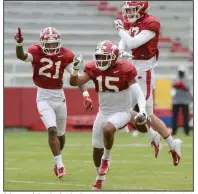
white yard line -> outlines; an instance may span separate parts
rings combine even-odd
[[[120,163],[125,164],[145,164],[145,161],[137,161],[123,160],[113,160],[112,158],[111,163],[115,163],[120,164]],[[91,160],[72,160],[72,162],[79,163],[84,163],[82,162],[87,163],[93,163],[93,161]],[[159,165],[166,164],[162,161],[157,161],[156,159],[155,165]],[[189,162],[181,162],[181,164],[192,164]],[[171,157],[170,159],[170,163],[172,163]]]
[[[181,174],[179,172],[175,172],[163,171],[152,171],[153,174]],[[145,173],[143,174],[147,173],[151,173],[150,172],[145,170],[145,171],[136,170],[132,170],[132,173]],[[22,170],[22,168],[14,168],[10,167],[12,168],[6,167],[4,167],[4,170]],[[86,172],[90,172],[94,170],[93,169],[91,170],[89,169],[88,171],[87,169]],[[33,168],[33,170],[39,170],[41,169]],[[86,171],[83,169],[79,170],[82,172]],[[121,172],[125,172],[123,171],[118,171]]]
[[[92,185],[77,184],[64,183],[50,182],[40,182],[32,181],[18,180],[6,180],[6,182],[15,183],[28,184],[43,185],[53,185],[68,186],[72,186],[83,187],[87,187]]]
[[[150,142],[149,144],[149,140],[148,143],[139,143],[123,144],[116,144],[113,146],[119,148],[126,147],[151,147]],[[92,144],[67,144],[66,142],[65,147],[84,147],[82,148],[87,147],[92,147]],[[182,146],[183,147],[193,147],[193,143],[191,144],[187,144],[183,143]],[[34,148],[40,148],[41,144],[29,143],[29,145],[33,145],[37,147]],[[167,144],[165,143],[160,144],[163,146],[166,146],[167,148]],[[39,146],[36,146],[37,145]]]
[[[114,163],[121,164],[119,163],[126,164],[145,164],[145,161],[138,161],[122,160],[113,160],[112,158],[111,162]],[[71,162],[78,163],[93,163],[93,161],[91,160],[71,160]],[[165,163],[162,161],[156,160],[155,165],[160,165]],[[181,164],[193,164],[190,162],[181,162]],[[36,160],[34,159],[29,159],[30,161],[32,160]],[[171,160],[171,156],[170,158],[170,162],[172,162]],[[151,156],[152,158],[152,155]],[[6,162],[6,159],[5,160]]]
[[[88,187],[91,188],[92,186],[93,185],[83,184],[75,184],[65,183],[49,182],[41,182],[33,181],[17,180],[7,180],[4,182],[15,183],[24,184],[45,185],[51,185],[68,186],[84,187]],[[146,188],[141,188],[135,187],[131,185],[112,185],[113,188],[116,189],[114,188],[121,189],[126,189],[143,190],[162,190],[160,191],[171,190],[169,189],[162,189],[150,188],[144,189]]]
[[[51,153],[49,152],[37,152],[33,151],[32,153],[32,151],[28,152],[21,152],[23,151],[18,152],[14,151],[16,152],[6,152],[6,154],[21,155],[48,155]],[[154,157],[154,155],[151,150],[151,152],[148,154],[142,154],[144,155],[138,154],[130,154],[129,152],[129,156],[132,157],[146,158],[150,158]],[[92,153],[91,152],[89,153],[78,153],[78,156],[88,156],[92,157]],[[64,154],[64,150],[62,155],[66,157],[69,156],[74,155],[74,153],[67,153],[67,151],[66,149]],[[193,158],[193,155],[183,155],[182,158]],[[13,161],[17,159],[4,158],[4,161]],[[120,156],[123,154],[112,154],[114,158],[115,157]],[[29,160],[33,160],[35,159],[31,159]],[[167,152],[168,154],[168,151]]]
[[[4,170],[21,170],[21,168],[16,168],[8,167],[4,167]]]

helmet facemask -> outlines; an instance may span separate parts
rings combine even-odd
[[[126,16],[127,20],[126,22],[130,22],[133,23],[140,19],[141,18],[145,15],[149,8],[148,3],[148,1],[126,1],[124,4],[123,8],[122,8],[124,19]]]
[[[124,15],[126,15],[126,16],[128,20],[128,21],[133,23],[137,21],[137,20],[141,18],[141,17],[140,13],[139,13],[142,8],[142,7],[141,5],[138,5],[134,6],[124,7]]]
[[[96,66],[99,70],[104,71],[108,69],[112,64],[112,62],[116,59],[116,55],[114,54],[108,53],[104,53],[98,54],[100,53],[94,53],[93,60],[96,62]]]
[[[51,35],[45,35],[46,41],[45,39],[40,41],[40,44],[44,53],[48,55],[53,55],[58,54],[62,45],[61,44],[61,39],[58,38],[57,40],[56,36],[58,35],[53,34],[49,34]],[[50,37],[48,40],[48,36]]]

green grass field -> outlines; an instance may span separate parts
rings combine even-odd
[[[92,156],[91,133],[67,133],[67,140],[63,155],[63,160],[67,170],[67,176],[63,179],[57,179],[53,173],[52,169],[54,164],[54,161],[47,142],[47,133],[37,132],[14,132],[4,131],[4,191],[70,191],[74,190],[87,191],[91,190],[92,185],[95,180],[95,168],[92,161]],[[135,138],[131,136],[131,133],[117,133],[114,146],[112,153],[112,161],[110,170],[107,176],[103,190],[132,191],[144,191],[159,190],[163,191],[170,190],[174,191],[177,190],[193,191],[193,136],[185,137],[182,132],[177,136],[183,140],[182,149],[182,158],[181,162],[177,167],[173,166],[171,155],[168,154],[168,148],[162,139],[163,148],[158,158],[154,158],[154,151],[144,134]]]

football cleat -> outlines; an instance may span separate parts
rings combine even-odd
[[[174,140],[175,144],[175,148],[174,149],[169,151],[169,152],[172,156],[173,161],[173,165],[176,166],[179,164],[181,157],[181,145],[182,141],[180,139],[176,139]]]
[[[157,133],[155,137],[155,139],[154,137],[152,143],[151,141],[151,146],[154,147],[155,151],[155,158],[157,158],[161,148],[160,141],[161,138],[159,134]]]
[[[92,190],[101,190],[102,188],[102,186],[104,182],[104,180],[98,180],[98,178],[92,187]]]
[[[65,170],[65,169],[66,168],[62,167],[58,169],[56,164],[54,167],[54,172],[57,177],[60,178],[64,177],[66,175]]]
[[[109,169],[109,160],[102,159],[101,162],[101,164],[98,170],[98,174],[101,176],[106,175],[108,173]]]

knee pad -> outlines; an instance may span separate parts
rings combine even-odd
[[[65,134],[66,128],[66,118],[64,119],[58,119],[57,122],[57,136],[61,136]]]
[[[103,135],[97,134],[99,135],[95,134],[92,133],[92,143],[93,147],[101,149],[102,148],[104,148]]]

